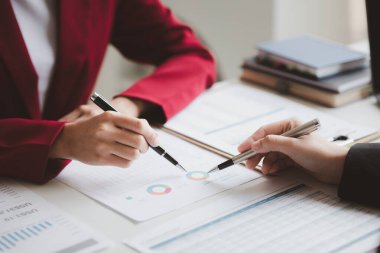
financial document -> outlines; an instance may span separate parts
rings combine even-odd
[[[130,168],[124,169],[108,166],[91,166],[78,162],[73,162],[58,176],[59,180],[135,221],[143,221],[166,213],[185,206],[194,202],[221,192],[262,176],[258,172],[249,170],[242,166],[238,165],[222,171],[208,174],[207,171],[226,159],[220,156],[189,143],[162,131],[158,131],[160,138],[160,145],[187,169],[187,174],[150,149],[147,153],[142,155]]]
[[[153,233],[140,235],[126,241],[128,245],[144,253],[163,252],[167,253],[180,252],[200,252],[215,253],[232,252],[236,253],[243,252],[364,252],[375,249],[380,243],[380,211],[344,201],[307,186],[300,184],[261,198],[220,216],[198,224],[191,224],[192,219],[186,216],[181,221],[177,220],[171,224],[166,224],[162,227],[156,227]]]
[[[354,141],[372,134],[376,132],[376,129],[355,125],[310,108],[291,101],[281,96],[258,89],[251,85],[244,84],[237,81],[227,81],[222,83],[201,95],[191,104],[175,117],[165,124],[165,128],[217,149],[231,155],[237,155],[237,146],[256,130],[263,125],[292,117],[294,117],[304,122],[317,118],[321,121],[321,128],[318,132],[327,139],[329,139],[343,135],[349,137],[350,141]]]
[[[109,242],[100,235],[93,232],[87,227],[61,211],[44,200],[23,186],[12,181],[0,180],[0,252],[8,253],[23,252],[47,252],[72,253],[97,252],[109,246]]]

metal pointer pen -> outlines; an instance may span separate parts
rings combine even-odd
[[[95,104],[105,111],[113,111],[117,112],[117,110],[110,105],[107,101],[98,94],[95,91],[94,93],[90,98]],[[185,168],[182,166],[160,146],[154,147],[152,147],[149,143],[150,148],[151,148],[161,156],[162,156],[171,163],[177,167],[181,169],[186,172],[187,172]]]
[[[286,132],[280,135],[284,136],[296,138],[312,133],[312,132],[317,130],[320,126],[319,120],[318,119],[314,119],[301,125]],[[249,150],[245,152],[235,156],[218,165],[209,171],[209,173],[214,171],[221,170],[222,170],[235,164],[241,163],[242,162],[256,155],[257,154],[254,150]]]

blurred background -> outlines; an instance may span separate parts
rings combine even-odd
[[[303,34],[312,34],[345,44],[359,43],[367,39],[365,0],[236,0],[160,0],[170,8],[179,19],[191,26],[216,57],[218,62],[219,78],[224,79],[239,78],[240,69],[243,59],[254,55],[256,43],[274,39],[280,39]],[[152,71],[150,66],[138,65],[123,58],[113,47],[109,46],[97,83],[97,91],[109,98],[121,91]]]

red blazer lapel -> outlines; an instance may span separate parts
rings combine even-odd
[[[78,79],[85,66],[86,58],[88,54],[87,50],[88,36],[88,24],[89,20],[88,15],[90,4],[87,0],[63,0],[58,2],[57,32],[58,36],[57,56],[55,69],[47,95],[44,113],[44,118],[51,119],[57,119],[75,108],[71,101],[76,101],[75,95],[81,93],[76,91],[78,84]]]
[[[11,4],[9,0],[0,0],[0,51],[1,57],[12,78],[23,101],[24,102],[25,110],[30,118],[38,119],[41,117],[38,100],[37,79],[37,75],[29,55],[14,13]]]

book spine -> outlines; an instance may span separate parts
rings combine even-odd
[[[283,94],[289,94],[309,100],[329,107],[335,107],[349,103],[356,100],[364,98],[371,94],[371,90],[370,86],[366,86],[359,90],[345,93],[343,94],[337,94],[316,89],[295,82],[272,76],[271,75],[245,68],[243,68],[241,79],[252,83],[262,85],[269,88],[274,89]]]
[[[267,66],[281,70],[287,72],[299,75],[304,77],[314,79],[312,80],[317,80],[321,78],[317,73],[317,69],[314,68],[291,60],[280,57],[264,51],[259,50],[257,55],[255,58],[257,63]]]
[[[322,90],[328,92],[339,93],[337,90],[329,89],[320,86],[317,81],[302,77],[289,73],[274,69],[257,63],[252,60],[246,60],[241,68],[245,69],[249,69],[253,71],[265,73],[265,74],[269,75],[286,80],[291,81],[308,86],[315,89]]]

